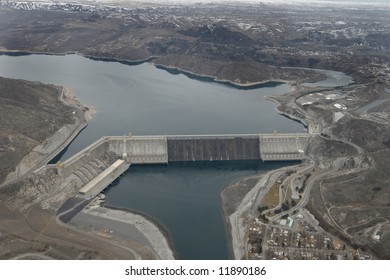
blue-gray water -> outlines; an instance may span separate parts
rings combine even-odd
[[[130,132],[136,135],[165,134],[209,134],[232,133],[271,133],[275,129],[282,132],[303,132],[303,126],[298,123],[289,121],[275,112],[275,104],[264,99],[265,95],[278,94],[288,92],[288,86],[283,84],[275,87],[246,90],[238,90],[221,84],[197,81],[182,75],[173,75],[148,63],[135,66],[130,66],[112,62],[94,61],[77,55],[57,56],[32,55],[18,57],[0,56],[0,76],[25,79],[71,86],[75,94],[83,103],[94,106],[98,112],[85,130],[75,140],[69,148],[63,159],[67,158],[104,135],[126,135]]]
[[[288,85],[247,90],[240,90],[216,83],[203,82],[189,78],[183,75],[172,75],[147,63],[135,66],[129,66],[113,62],[94,61],[75,55],[59,56],[32,55],[18,57],[0,56],[0,76],[25,79],[71,86],[75,94],[82,102],[95,107],[98,112],[88,126],[71,144],[62,159],[68,158],[103,135],[146,134],[206,134],[229,133],[263,133],[276,131],[285,132],[303,132],[303,126],[279,115],[275,110],[275,104],[264,99],[265,95],[288,93]],[[163,225],[169,232],[180,259],[228,259],[227,239],[219,202],[219,192],[227,184],[236,179],[286,165],[286,163],[239,162],[209,163],[172,164],[168,166],[132,166],[116,185],[106,190],[107,204],[135,210],[149,215]]]
[[[384,99],[380,99],[370,103],[364,106],[359,108],[360,109],[355,110],[355,112],[360,113],[368,113],[366,112],[373,108],[380,105],[385,102],[390,101],[390,98],[386,98]]]
[[[304,85],[314,87],[331,87],[347,85],[348,84],[353,83],[353,81],[350,76],[347,75],[341,72],[335,71],[325,70],[319,69],[315,69],[315,71],[324,75],[328,77],[326,78],[328,79],[313,83],[304,83]]]
[[[107,195],[106,204],[126,208],[135,209],[152,217],[161,223],[169,232],[180,259],[229,259],[228,242],[219,201],[219,194],[223,187],[240,177],[248,176],[286,165],[286,163],[264,163],[260,161],[238,161],[234,162],[203,162],[175,163],[168,166],[132,166],[120,180],[119,184],[107,189],[104,193]]]

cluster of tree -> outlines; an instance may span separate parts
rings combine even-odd
[[[287,201],[283,203],[282,204],[281,209],[282,211],[286,211],[290,209],[289,203]]]
[[[269,220],[264,213],[262,214],[260,214],[258,218],[263,222],[266,223],[270,222],[269,221]]]
[[[258,206],[257,210],[261,213],[265,210],[269,209],[268,208],[268,206],[266,205],[264,206]]]
[[[291,200],[291,206],[294,207],[295,207],[297,203],[296,202],[295,200]]]
[[[253,244],[253,252],[256,253],[261,254],[262,252],[262,244],[260,243],[257,243]]]
[[[296,173],[296,170],[289,170],[285,173],[289,176],[292,175],[294,173]]]
[[[311,176],[311,173],[310,173],[306,175],[304,180],[302,184],[302,187],[298,189],[298,192],[301,194],[304,192],[307,181]]]

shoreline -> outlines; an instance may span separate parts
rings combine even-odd
[[[173,244],[169,231],[160,223],[156,220],[150,216],[144,213],[131,209],[109,205],[107,205],[104,203],[99,207],[113,210],[120,211],[128,213],[139,216],[151,223],[157,228],[164,237],[166,240],[169,248],[175,260],[176,258],[177,260],[178,254],[173,245]]]
[[[79,110],[79,117],[81,122],[86,122],[90,121],[93,117],[93,115],[97,113],[97,111],[95,107],[91,105],[87,105],[80,102],[74,94],[72,89],[68,86],[64,86],[60,85],[61,86],[53,85],[58,87],[61,91],[60,97],[60,101],[64,104],[71,107],[76,108]]]
[[[229,80],[223,79],[218,79],[216,76],[204,75],[196,73],[176,67],[170,67],[163,64],[154,63],[153,60],[159,57],[157,56],[151,56],[147,58],[143,59],[136,60],[122,59],[107,57],[103,57],[91,55],[86,55],[82,53],[76,52],[55,53],[49,52],[41,52],[14,50],[10,50],[4,49],[0,51],[0,55],[13,56],[43,55],[61,56],[72,55],[77,55],[93,60],[97,61],[110,62],[115,62],[130,66],[140,65],[147,62],[151,63],[158,69],[164,70],[168,72],[173,75],[182,74],[186,76],[191,79],[196,79],[202,81],[208,82],[212,82],[229,86],[238,89],[243,90],[247,90],[266,87],[272,87],[284,84],[288,84],[291,80],[283,80],[279,79],[271,80],[266,80],[257,82],[245,83],[237,83]]]
[[[228,243],[229,255],[230,259],[235,260],[240,260],[243,258],[238,256],[237,251],[243,248],[237,246],[244,237],[240,233],[244,232],[242,225],[239,224],[241,220],[239,219],[244,219],[243,214],[250,208],[251,210],[251,204],[253,204],[254,196],[250,195],[255,192],[257,193],[260,188],[264,187],[264,183],[260,185],[265,178],[269,178],[272,174],[271,173],[276,171],[280,169],[278,169],[259,174],[257,176],[243,177],[238,179],[230,183],[222,189],[219,196],[221,201],[222,202],[230,203],[227,192],[232,189],[240,189],[240,184],[243,180],[251,178],[256,178],[257,180],[256,184],[247,192],[242,197],[240,200],[241,201],[236,207],[234,211],[229,215],[227,209],[224,205],[225,203],[221,203],[221,207],[223,212],[225,227],[229,229],[227,232],[229,245]]]
[[[218,199],[220,204],[221,213],[223,218],[226,235],[228,243],[228,249],[229,259],[235,260],[233,241],[232,226],[230,222],[230,216],[234,214],[237,210],[237,209],[231,214],[229,216],[227,208],[224,206],[224,202],[231,203],[225,196],[227,196],[226,192],[231,188],[238,188],[240,183],[241,182],[248,179],[255,179],[259,181],[267,174],[265,173],[261,173],[255,175],[240,177],[229,183],[224,186],[220,191],[218,195]],[[243,197],[241,200],[242,201],[245,197],[251,190],[249,190]],[[253,188],[258,184],[256,184]]]
[[[270,101],[274,103],[276,103],[276,105],[275,109],[277,113],[291,120],[292,121],[299,123],[304,126],[305,129],[308,130],[309,125],[305,120],[294,116],[288,113],[282,111],[277,108],[281,105],[282,105],[279,101],[275,99],[271,96],[266,96],[265,99]]]
[[[265,80],[260,82],[244,83],[238,83],[228,80],[223,79],[219,79],[215,76],[205,75],[195,73],[190,71],[184,70],[178,67],[172,67],[166,66],[162,64],[158,64],[152,63],[156,68],[164,70],[174,75],[182,74],[186,76],[191,79],[196,79],[202,81],[208,82],[212,82],[225,85],[241,90],[247,90],[268,87],[273,87],[284,84],[287,84],[291,81],[277,79],[273,80]]]
[[[70,220],[68,224],[84,231],[89,231],[93,229],[98,232],[103,230],[109,232],[109,236],[113,237],[120,242],[125,241],[138,244],[139,248],[146,247],[155,260],[173,260],[177,259],[177,253],[173,248],[169,235],[166,229],[149,216],[129,209],[107,205],[93,204],[93,203],[86,206],[74,217]],[[143,252],[145,249],[141,249]]]

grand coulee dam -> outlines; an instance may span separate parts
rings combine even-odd
[[[126,136],[106,136],[101,138],[62,163],[48,164],[46,168],[52,169],[68,183],[74,185],[78,192],[77,197],[87,200],[94,198],[122,174],[132,165],[159,164],[168,164],[172,162],[208,161],[253,160],[276,161],[302,160],[306,155],[306,151],[309,141],[313,134],[305,133],[287,133],[281,134],[275,133],[273,134],[242,134],[220,135],[142,136],[135,136],[130,134]]]

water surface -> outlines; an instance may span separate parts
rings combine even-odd
[[[224,186],[241,177],[254,175],[275,168],[287,165],[287,163],[264,163],[260,161],[233,161],[229,162],[204,162],[174,163],[167,166],[132,166],[120,180],[119,184],[106,190],[105,194],[107,195],[106,204],[124,208],[137,210],[154,218],[167,229],[180,259],[229,259],[228,241],[219,201],[219,194]]]
[[[316,69],[310,69],[306,68],[306,69],[315,71],[316,72],[323,74],[328,77],[327,78],[327,79],[320,81],[312,83],[304,83],[304,85],[312,87],[334,87],[347,85],[354,82],[351,77],[341,72],[328,70]]]
[[[167,71],[158,69],[149,63],[134,66],[130,66],[114,62],[107,62],[91,60],[77,55],[56,56],[42,55],[31,55],[27,56],[0,56],[0,76],[25,79],[70,86],[81,102],[95,107],[98,112],[85,130],[76,138],[63,157],[63,160],[69,157],[99,138],[106,135],[126,135],[130,132],[135,135],[168,134],[214,134],[237,133],[271,133],[275,130],[282,132],[303,132],[303,125],[290,121],[275,112],[275,104],[263,98],[267,95],[287,93],[289,89],[286,84],[270,87],[247,90],[240,90],[221,84],[209,82],[204,82],[189,78],[184,75],[171,75]]]
[[[355,112],[360,113],[366,113],[371,109],[385,102],[390,101],[390,98],[385,98],[387,99],[380,99],[370,103],[364,106],[359,108],[360,109],[355,110]]]

